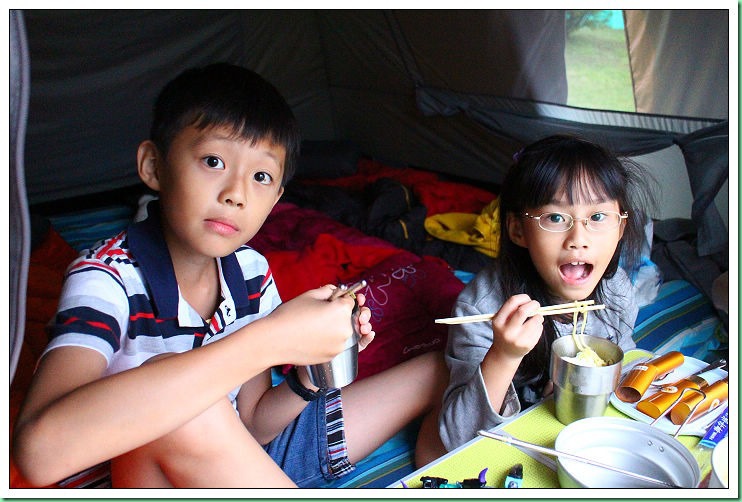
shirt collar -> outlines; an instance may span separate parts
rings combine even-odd
[[[152,300],[156,310],[155,315],[160,318],[178,318],[180,296],[172,262],[165,240],[163,236],[159,205],[157,201],[151,201],[147,206],[148,217],[142,221],[131,224],[128,229],[129,246],[140,267],[145,281],[149,287]],[[219,259],[220,280],[222,295],[228,303],[233,303],[237,310],[248,305],[247,289],[240,265],[235,253]]]

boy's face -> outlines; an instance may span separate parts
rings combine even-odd
[[[588,229],[583,221],[575,220],[571,228],[563,232],[550,232],[540,228],[538,220],[509,215],[508,226],[511,240],[518,245],[527,248],[536,269],[553,295],[566,301],[583,300],[590,296],[603,276],[614,255],[625,226],[624,219],[616,228],[598,232]],[[551,212],[565,213],[577,218],[586,218],[595,213],[606,211],[619,212],[619,206],[616,200],[606,201],[593,195],[590,200],[569,205],[566,194],[562,193],[557,200],[552,203],[527,211],[535,216]]]
[[[254,144],[234,136],[230,128],[214,127],[201,130],[191,126],[181,131],[172,142],[167,158],[156,162],[156,176],[146,183],[159,192],[166,240],[172,255],[219,257],[226,256],[251,239],[258,231],[284,191],[281,184],[284,169],[285,149],[266,140]]]

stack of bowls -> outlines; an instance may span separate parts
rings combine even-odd
[[[594,417],[576,421],[564,428],[557,437],[555,444],[556,450],[585,458],[682,488],[696,488],[700,481],[700,472],[697,462],[688,449],[675,438],[645,423],[618,417]],[[557,462],[559,483],[562,488],[661,488],[660,484],[642,480],[611,470],[566,458],[559,458]]]

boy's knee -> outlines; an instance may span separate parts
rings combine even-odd
[[[151,357],[143,362],[142,365],[152,363],[158,360],[164,359],[175,355],[175,353],[171,353],[169,352],[167,353],[162,353]]]
[[[224,424],[228,422],[240,421],[237,413],[228,398],[225,397],[200,414],[162,438],[163,443],[170,449],[187,453],[196,452],[206,452],[216,447],[217,439],[220,435],[220,431],[225,429]]]
[[[156,459],[159,464],[164,465],[172,463],[175,459],[185,456],[193,458],[203,455],[209,455],[213,450],[218,449],[218,443],[219,431],[224,429],[224,420],[239,420],[234,409],[226,396],[208,409],[179,427],[150,443],[146,446],[149,451],[149,455]]]
[[[208,459],[215,455],[219,455],[225,435],[220,432],[230,427],[223,427],[226,421],[239,422],[236,412],[226,396],[205,411],[179,427],[155,440],[114,460],[112,464],[113,481],[120,486],[135,486],[140,485],[160,486],[171,478],[179,479],[178,471],[191,469],[196,465],[208,465]]]

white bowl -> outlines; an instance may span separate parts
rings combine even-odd
[[[697,462],[688,449],[675,438],[647,424],[629,419],[616,417],[592,417],[576,421],[566,427],[558,434],[555,444],[556,450],[583,457],[642,475],[683,488],[696,488],[700,480],[700,472]],[[606,469],[565,458],[557,458],[558,477],[561,488],[657,488],[658,484],[634,478]]]
[[[711,462],[712,466],[712,470],[708,488],[728,488],[728,462],[729,458],[728,441],[728,436],[726,436],[717,444],[712,453]]]

